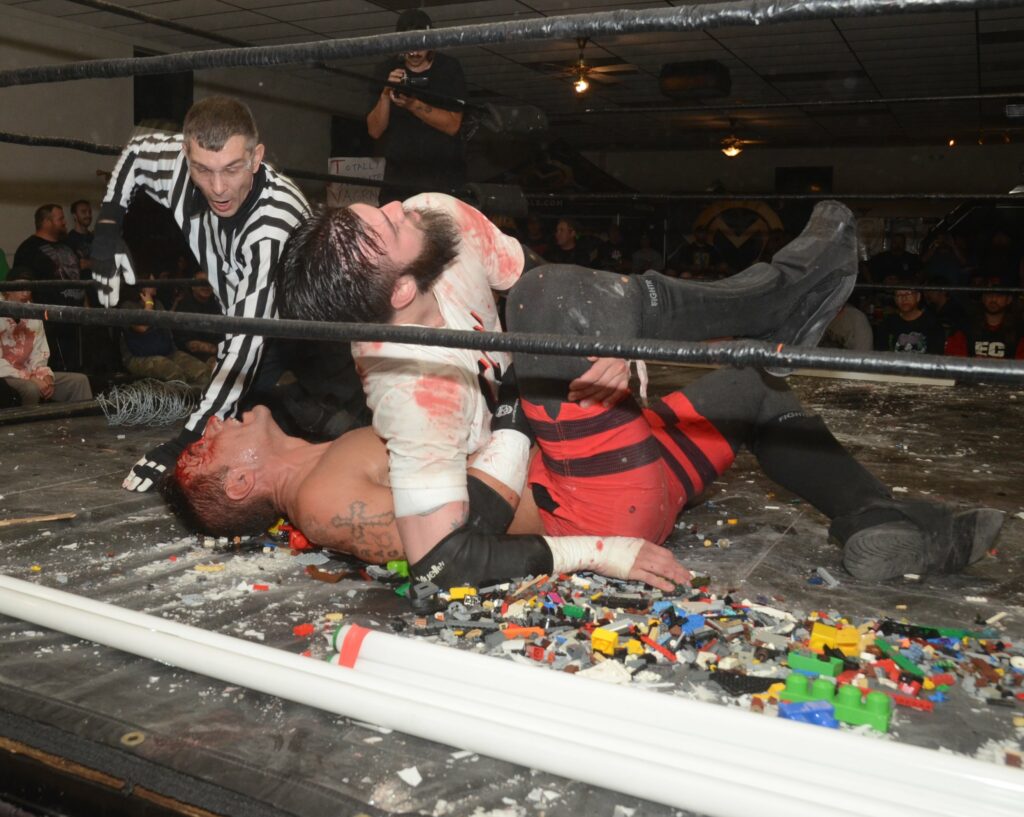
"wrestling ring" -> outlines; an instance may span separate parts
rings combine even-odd
[[[956,687],[934,714],[900,709],[890,738],[816,728],[722,706],[699,668],[676,666],[645,683],[608,684],[477,653],[482,650],[413,636],[406,603],[386,584],[365,580],[354,562],[244,543],[203,541],[182,528],[157,496],[122,492],[120,479],[137,456],[166,437],[166,429],[109,427],[89,406],[52,407],[1,418],[3,486],[0,490],[0,737],[3,774],[24,784],[0,789],[0,814],[11,791],[56,813],[73,802],[134,813],[210,815],[471,814],[730,815],[1019,815],[1024,807],[1024,773],[1005,764],[1020,749],[1022,701],[987,706]],[[1007,511],[998,552],[961,574],[869,586],[841,573],[838,549],[825,543],[825,517],[775,488],[744,454],[698,507],[685,512],[668,544],[691,569],[708,574],[722,597],[806,619],[871,618],[985,631],[994,653],[1024,639],[1024,438],[1024,362],[777,347],[754,341],[692,343],[443,330],[84,308],[44,303],[57,282],[0,283],[0,290],[32,289],[37,303],[0,302],[0,316],[90,326],[152,326],[317,341],[394,341],[462,348],[629,358],[652,363],[651,394],[675,390],[710,365],[796,368],[793,387],[865,464],[898,491]],[[831,0],[824,2],[742,2],[492,23],[297,45],[225,49],[0,71],[0,87],[214,68],[285,65],[396,52],[408,48],[784,23],[833,17],[1012,7],[1012,2]],[[118,146],[6,133],[0,141],[117,155]],[[310,579],[307,566],[343,574],[335,584]],[[839,582],[807,583],[820,568]],[[336,647],[343,666],[323,661]],[[1009,671],[1024,674],[1024,657]]]

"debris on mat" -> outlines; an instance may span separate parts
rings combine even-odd
[[[785,599],[757,596],[751,599],[715,590],[709,577],[695,577],[693,584],[669,595],[639,582],[620,581],[590,574],[533,577],[488,586],[440,588],[430,583],[410,584],[406,562],[391,562],[386,567],[327,564],[323,570],[309,563],[308,552],[292,549],[291,554],[311,579],[335,583],[344,579],[382,583],[410,601],[409,613],[388,622],[395,632],[511,660],[615,683],[633,683],[682,695],[731,703],[759,712],[833,728],[844,725],[883,734],[905,719],[941,717],[942,705],[953,695],[965,696],[977,707],[1006,709],[1019,739],[1024,733],[1024,685],[1024,648],[1007,640],[999,626],[1006,614],[978,620],[974,628],[927,626],[891,618],[853,620],[832,609],[803,611],[784,608]],[[329,658],[335,630],[346,617],[334,612],[294,633],[310,638],[306,655]],[[1021,764],[1021,743],[1010,740],[979,750],[978,757],[1015,766]],[[811,578],[831,587],[839,582],[822,568]],[[276,545],[265,539],[251,546],[266,553]]]

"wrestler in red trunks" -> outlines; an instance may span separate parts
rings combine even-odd
[[[731,445],[711,423],[699,415],[684,394],[675,392],[640,411],[630,400],[608,409],[598,406],[584,409],[575,404],[565,404],[557,423],[551,421],[543,407],[524,400],[524,410],[543,452],[531,464],[529,479],[546,532],[556,535],[577,535],[600,529],[611,535],[635,536],[662,543],[672,531],[678,512],[730,466],[735,457]]]

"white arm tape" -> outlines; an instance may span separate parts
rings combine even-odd
[[[394,503],[394,512],[396,517],[418,516],[429,513],[451,502],[468,502],[469,498],[466,485],[431,488],[427,487],[413,488],[392,488]]]
[[[586,570],[598,573],[611,578],[627,579],[639,552],[644,543],[644,539],[618,536],[603,537],[593,536],[575,536],[555,537],[545,536],[545,540],[551,549],[553,564],[553,574]]]
[[[523,433],[510,429],[502,429],[491,434],[489,439],[473,460],[471,467],[489,475],[521,496],[525,485],[529,461],[530,441]]]

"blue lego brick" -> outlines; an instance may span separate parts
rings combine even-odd
[[[790,702],[779,702],[779,717],[831,728],[838,729],[839,721],[834,717],[834,706],[826,701]]]

